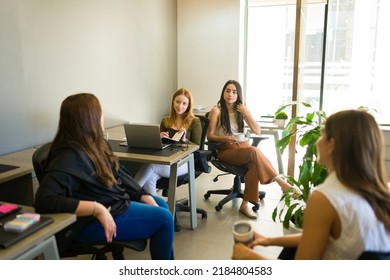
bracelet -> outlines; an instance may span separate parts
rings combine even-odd
[[[96,217],[96,201],[94,201],[93,204],[93,217]]]

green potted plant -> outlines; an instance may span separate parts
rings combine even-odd
[[[326,120],[326,115],[324,111],[314,109],[310,104],[303,102],[293,102],[282,106],[276,111],[275,116],[289,107],[299,105],[304,106],[306,113],[297,116],[290,119],[283,131],[281,139],[275,144],[282,154],[295,136],[296,146],[303,148],[303,156],[299,164],[299,173],[297,179],[292,176],[286,176],[287,180],[296,186],[301,190],[302,193],[298,198],[291,189],[283,194],[278,204],[272,214],[272,220],[282,222],[285,229],[289,229],[291,221],[297,228],[302,228],[303,220],[303,216],[307,200],[314,187],[323,182],[327,175],[326,168],[316,162],[317,157],[316,142],[319,137],[322,124]]]
[[[288,115],[283,111],[277,111],[279,112],[275,113],[274,119],[273,121],[277,126],[281,128],[282,127],[284,127],[285,123],[288,118]]]

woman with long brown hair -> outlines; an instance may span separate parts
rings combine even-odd
[[[258,203],[259,199],[259,182],[262,184],[267,184],[274,181],[279,184],[283,191],[292,187],[289,183],[282,179],[276,171],[267,157],[261,152],[259,148],[251,146],[247,140],[241,141],[237,140],[234,135],[238,133],[244,134],[245,122],[252,133],[260,135],[261,129],[259,125],[254,119],[249,110],[245,105],[243,101],[241,85],[236,80],[229,80],[224,85],[217,105],[211,109],[209,116],[210,122],[207,137],[209,141],[216,142],[220,142],[221,144],[218,150],[218,159],[229,164],[238,165],[246,165],[248,170],[245,176],[245,186],[242,203],[239,211],[250,219],[257,219],[257,214],[252,211],[248,204],[249,202]],[[300,190],[294,189],[298,194]]]
[[[247,247],[241,244],[234,246],[233,259],[265,259],[262,255],[257,254],[251,248],[258,245],[265,246],[280,246],[297,248],[295,259],[342,259],[347,260],[358,259],[364,251],[383,252],[390,252],[390,192],[388,184],[388,179],[384,166],[384,143],[382,133],[374,117],[365,111],[357,110],[344,110],[336,113],[328,117],[317,142],[318,162],[327,168],[328,176],[323,184],[317,186],[309,198],[305,212],[303,229],[302,233],[279,237],[265,237],[255,232],[255,240]]]
[[[37,191],[35,201],[36,211],[40,213],[56,213],[61,212],[74,213],[79,217],[93,217],[91,221],[82,226],[75,237],[76,241],[100,241],[150,239],[150,250],[152,259],[173,259],[173,218],[164,200],[159,197],[150,195],[141,188],[121,165],[104,138],[103,114],[99,101],[92,93],[81,93],[69,96],[62,103],[58,131],[52,143],[44,172],[44,176]]]

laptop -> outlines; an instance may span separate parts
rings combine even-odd
[[[124,128],[126,137],[126,142],[121,143],[122,146],[126,146],[130,148],[140,148],[161,150],[169,147],[172,143],[163,143],[160,137],[160,126],[157,124],[143,124],[132,123],[128,124],[124,124]]]

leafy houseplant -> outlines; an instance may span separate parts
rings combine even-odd
[[[300,162],[298,178],[296,179],[292,176],[285,176],[289,181],[300,189],[302,193],[298,198],[291,189],[283,194],[278,204],[272,214],[273,221],[281,221],[284,228],[289,229],[291,221],[297,227],[302,229],[303,221],[303,216],[307,200],[314,187],[323,182],[328,174],[325,167],[317,163],[317,157],[316,142],[320,135],[321,126],[326,118],[325,112],[319,110],[315,110],[310,104],[303,102],[298,103],[294,102],[282,106],[276,111],[275,116],[289,107],[300,104],[306,108],[308,112],[304,114],[291,118],[282,133],[282,138],[275,144],[282,154],[295,135],[296,146],[303,147],[304,154]]]
[[[286,119],[287,121],[288,116],[284,111],[280,111],[275,114],[273,122],[279,127],[284,127],[285,123]]]

